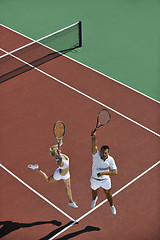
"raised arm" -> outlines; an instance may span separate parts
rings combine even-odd
[[[57,149],[58,156],[57,154],[58,158],[57,164],[61,167],[64,165],[63,159],[61,153],[61,151]]]
[[[93,133],[92,138],[92,154],[95,155],[96,154],[98,150],[97,143],[96,133]]]
[[[48,149],[51,151],[56,150],[54,149],[58,149],[58,144],[52,146]],[[60,146],[62,146],[63,142],[61,140]]]

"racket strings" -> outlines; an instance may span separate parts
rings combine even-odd
[[[108,111],[102,111],[99,115],[99,123],[103,125],[107,123],[110,119],[110,115]]]
[[[64,136],[65,128],[64,129],[64,124],[61,122],[57,122],[55,126],[55,134],[57,138],[60,138]]]

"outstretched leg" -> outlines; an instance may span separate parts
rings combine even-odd
[[[53,177],[53,176],[52,174],[49,178],[43,171],[41,171],[38,164],[33,164],[35,165],[31,164],[27,166],[29,167],[27,168],[29,168],[37,172],[48,182],[55,182],[56,181]]]
[[[52,183],[58,181],[54,179],[52,174],[49,178],[46,174],[47,173],[45,173],[41,170],[39,169],[34,170],[39,173],[47,182]]]

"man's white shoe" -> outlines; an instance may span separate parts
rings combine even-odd
[[[116,215],[116,209],[114,205],[109,207],[111,208],[111,210],[113,215]]]
[[[94,208],[98,199],[97,195],[94,201],[93,199],[91,203],[91,208]]]
[[[69,206],[74,208],[78,208],[78,207],[75,202],[69,202],[68,204]]]
[[[35,170],[39,168],[39,165],[38,164],[32,165],[34,164],[30,164],[29,166],[28,164],[28,168],[32,168],[30,169]]]

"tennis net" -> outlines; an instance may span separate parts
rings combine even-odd
[[[77,48],[82,47],[82,28],[81,21],[78,22],[67,27],[54,33],[48,35],[42,38],[32,42],[24,46],[5,54],[0,57],[0,83],[10,79],[21,74],[41,65],[51,60],[76,49]],[[23,61],[19,61],[19,59],[22,60]]]

